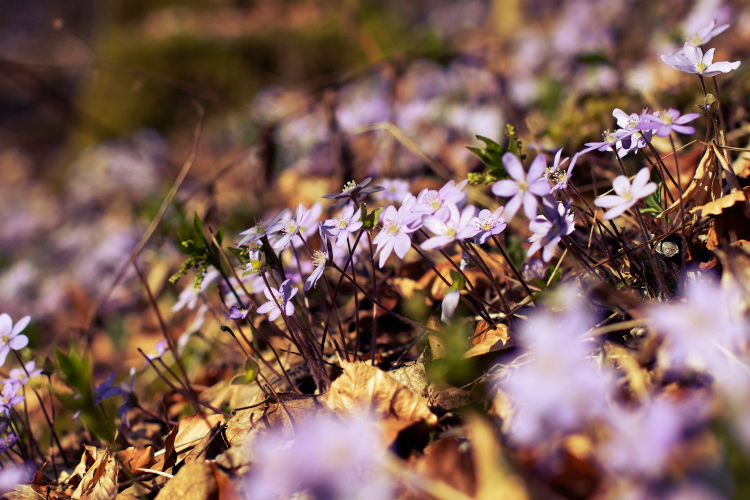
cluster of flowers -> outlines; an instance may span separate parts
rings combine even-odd
[[[14,406],[24,402],[25,396],[18,393],[30,379],[41,375],[42,370],[37,368],[33,360],[20,367],[11,369],[8,377],[0,382],[4,385],[0,397],[0,415],[7,418],[11,425],[14,418],[13,411]],[[10,316],[4,312],[0,316],[0,366],[4,365],[7,357],[11,350],[15,351],[24,348],[28,343],[28,337],[21,333],[29,323],[31,318],[27,315],[14,325]],[[18,431],[10,427],[7,422],[2,422],[0,426],[0,453],[5,452],[16,443],[19,437]]]

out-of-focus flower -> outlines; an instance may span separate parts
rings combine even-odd
[[[596,206],[608,209],[602,218],[606,220],[612,219],[620,215],[637,203],[641,199],[646,197],[653,193],[657,188],[656,183],[649,182],[650,168],[646,167],[639,171],[633,180],[632,186],[629,179],[623,175],[616,177],[613,182],[613,188],[616,194],[599,197],[593,202]]]
[[[129,412],[137,402],[137,398],[134,391],[135,377],[136,368],[132,367],[130,371],[130,383],[122,382],[120,388],[120,393],[124,399],[124,403],[118,407],[117,412],[120,417],[122,423],[126,424],[126,427],[130,428]]]
[[[214,281],[220,276],[219,272],[215,269],[211,268],[205,274],[199,288],[197,288],[191,284],[186,287],[180,294],[177,301],[172,308],[172,312],[177,312],[186,307],[190,310],[195,309],[199,295]]]
[[[468,179],[456,184],[453,180],[449,180],[439,191],[424,189],[418,194],[415,205],[412,210],[416,213],[421,213],[429,215],[433,215],[445,221],[449,215],[447,207],[451,203],[461,208],[467,199],[467,195],[463,192],[463,188],[467,185]]]
[[[512,178],[498,181],[492,187],[492,191],[495,195],[511,199],[505,204],[505,221],[510,221],[523,203],[525,215],[530,219],[534,219],[537,214],[537,196],[543,196],[550,193],[550,187],[543,175],[546,167],[546,161],[542,155],[538,155],[532,162],[527,175],[520,160],[513,153],[507,152],[502,156],[502,163],[508,173]]]
[[[521,271],[524,279],[528,281],[537,279],[541,279],[544,277],[546,270],[547,265],[540,259],[535,257],[530,259],[522,265]]]
[[[604,141],[599,142],[585,143],[586,148],[579,152],[578,155],[582,155],[591,151],[596,150],[601,152],[606,151],[614,151],[613,147],[615,147],[617,143],[621,139],[623,135],[627,135],[627,131],[620,130],[613,132],[607,130],[602,133]]]
[[[600,454],[603,462],[613,471],[619,474],[639,478],[657,478],[663,474],[671,451],[680,438],[684,428],[684,419],[681,415],[679,409],[668,403],[662,402],[652,402],[647,407],[634,411],[625,410],[615,407],[607,420],[612,427],[612,438],[603,448]]]
[[[471,222],[474,227],[477,231],[476,237],[479,244],[483,244],[493,235],[499,234],[506,228],[506,223],[503,212],[504,212],[504,207],[500,207],[493,212],[487,209],[484,209],[479,212],[478,216],[473,218]]]
[[[8,383],[3,386],[2,395],[0,395],[0,415],[9,416],[12,407],[24,401],[25,399],[24,395],[17,394],[20,387],[20,385],[16,383]]]
[[[560,241],[562,237],[571,233],[575,230],[574,219],[574,214],[570,212],[571,202],[561,203],[557,203],[549,197],[545,197],[542,204],[543,215],[538,216],[530,222],[529,228],[534,234],[527,240],[533,243],[528,251],[527,256],[534,255],[539,249],[543,248],[542,257],[545,262],[549,262],[553,256],[555,248]]]
[[[0,494],[4,493],[12,489],[12,487],[21,482],[26,481],[28,476],[24,476],[24,479],[17,481],[14,479],[8,479],[3,477],[9,467],[3,467],[0,471]],[[7,452],[18,440],[19,434],[11,431],[6,436],[0,437],[0,454]],[[13,485],[8,486],[9,482]]]
[[[294,236],[298,235],[301,228],[311,211],[307,209],[300,203],[296,211],[295,216],[288,219],[277,222],[273,227],[269,228],[269,232],[274,232],[281,231],[282,235],[279,239],[272,244],[272,247],[281,251],[287,246]]]
[[[721,62],[713,63],[713,58],[715,49],[710,49],[704,54],[701,49],[686,42],[683,48],[685,54],[662,55],[661,58],[666,64],[680,71],[688,73],[696,74],[703,77],[711,77],[737,69],[741,63],[740,61],[732,62]]]
[[[410,183],[403,179],[384,179],[380,181],[384,190],[377,193],[372,196],[377,200],[382,200],[394,203],[400,202],[409,191]]]
[[[112,372],[108,379],[94,388],[94,406],[98,406],[102,400],[122,394],[120,388],[113,386],[116,372]]]
[[[272,287],[264,289],[264,293],[268,301],[257,308],[257,313],[262,314],[269,313],[269,320],[274,321],[284,312],[286,316],[290,316],[294,313],[295,309],[291,300],[298,291],[296,287],[292,288],[290,278],[282,282],[279,290]]]
[[[324,199],[337,199],[336,203],[329,208],[336,209],[343,207],[349,200],[359,203],[369,194],[378,192],[383,190],[384,188],[380,186],[368,186],[372,179],[370,176],[358,184],[353,181],[351,181],[345,185],[343,191],[339,193],[328,194],[323,196]]]
[[[304,221],[300,226],[299,230],[299,234],[306,240],[318,231],[319,223],[323,208],[323,204],[317,201],[311,208],[307,216]],[[304,244],[301,238],[293,238],[292,243],[296,248],[303,246]]]
[[[714,18],[708,25],[687,36],[685,40],[686,44],[696,47],[703,45],[719,34],[725,31],[730,25],[728,24],[724,24],[717,27],[716,25],[717,21]]]
[[[289,209],[286,208],[280,212],[267,224],[262,221],[258,221],[253,227],[240,233],[243,238],[237,245],[241,246],[249,242],[254,243],[263,238],[263,236],[267,235],[271,228],[274,228],[284,216],[288,213]]]
[[[258,274],[264,271],[266,261],[265,257],[265,253],[257,248],[248,250],[248,261],[244,270],[243,271],[243,276],[249,274]]]
[[[5,312],[0,315],[0,367],[4,364],[5,360],[11,349],[16,350],[23,349],[28,343],[28,337],[19,333],[30,323],[30,316],[26,316],[19,320],[14,327],[11,317]]]
[[[571,306],[564,313],[554,313],[548,310],[534,313],[521,328],[520,337],[529,349],[529,360],[517,367],[511,369],[498,383],[500,389],[510,396],[515,403],[516,411],[510,423],[510,438],[522,443],[543,442],[552,433],[557,431],[568,432],[581,428],[589,419],[599,417],[605,412],[607,396],[613,386],[613,380],[605,373],[601,373],[587,359],[592,349],[580,338],[593,324],[587,311],[571,297],[575,296],[574,290],[567,289],[559,292]]]
[[[724,351],[735,352],[739,344],[748,337],[750,323],[740,314],[738,304],[738,292],[734,290],[725,290],[717,284],[704,280],[697,280],[686,287],[684,295],[686,299],[684,303],[672,304],[657,304],[650,308],[648,313],[653,327],[667,338],[666,351],[673,366],[684,367],[684,366],[701,367],[720,380],[728,371],[728,358]]]
[[[451,319],[453,316],[460,300],[460,290],[456,289],[446,293],[441,303],[441,320],[447,323],[446,319]]]
[[[30,480],[30,474],[26,468],[14,464],[9,466],[3,466],[0,470],[0,494],[4,494],[12,491],[17,486]],[[7,438],[5,444],[7,450],[18,439],[18,435],[14,435],[13,443],[9,444]]]
[[[475,207],[470,205],[466,207],[460,213],[457,206],[451,203],[448,206],[449,217],[445,222],[432,215],[424,217],[423,223],[435,236],[427,240],[421,244],[422,248],[428,250],[442,248],[455,241],[459,241],[474,237],[477,233],[477,229],[472,222],[475,212]]]
[[[697,118],[701,115],[697,113],[690,113],[680,116],[680,112],[675,109],[670,109],[658,115],[646,114],[642,116],[642,121],[635,127],[640,130],[653,130],[656,135],[660,137],[668,137],[672,131],[677,133],[690,135],[695,133],[695,127],[684,125]]]
[[[43,370],[40,368],[36,369],[34,360],[32,360],[25,364],[24,363],[24,368],[17,368],[11,369],[8,379],[1,382],[4,384],[15,383],[21,386],[26,384],[30,379],[41,375]]]
[[[166,352],[168,348],[168,344],[166,340],[160,340],[156,345],[153,351],[152,351],[146,355],[149,360],[153,360],[161,358]],[[143,367],[144,368],[150,365],[147,360],[145,361]]]
[[[403,204],[401,208],[397,211],[393,205],[386,208],[383,215],[383,225],[380,231],[373,240],[374,244],[378,245],[377,253],[380,252],[379,263],[379,267],[382,268],[391,252],[395,250],[396,254],[399,258],[403,258],[406,254],[411,246],[411,235],[417,229],[410,227],[407,223],[407,217],[410,213],[410,204]]]
[[[231,319],[237,320],[246,318],[248,314],[252,307],[253,306],[249,303],[242,307],[239,307],[236,305],[231,306],[228,314],[228,318]]]
[[[247,479],[246,490],[251,500],[272,500],[289,497],[292,493],[306,491],[314,500],[386,500],[392,498],[393,486],[383,467],[383,453],[379,444],[380,439],[374,423],[368,417],[343,422],[323,417],[300,422],[296,424],[293,438],[286,437],[279,432],[268,435],[256,441],[253,452],[257,465]]]
[[[303,291],[307,291],[311,288],[315,288],[319,279],[323,274],[328,261],[330,260],[327,250],[321,250],[313,252],[312,263],[315,268],[304,284]]]
[[[361,215],[361,208],[355,212],[353,205],[346,205],[340,216],[324,221],[321,225],[322,231],[328,236],[335,238],[335,244],[339,247],[343,247],[347,241],[349,233],[358,231],[362,227],[363,223],[360,219]]]

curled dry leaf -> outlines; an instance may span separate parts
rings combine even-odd
[[[343,362],[344,373],[334,381],[328,393],[321,397],[321,401],[325,407],[337,414],[369,413],[379,418],[384,419],[394,418],[407,424],[411,424],[423,421],[432,425],[437,423],[437,417],[428,408],[424,400],[409,390],[406,386],[390,377],[384,372],[368,364]]]
[[[98,450],[95,462],[87,471],[71,497],[76,500],[111,500],[115,498],[118,489],[117,480],[120,467],[113,453],[109,450]]]
[[[408,387],[410,391],[419,396],[423,397],[427,397],[429,383],[426,372],[424,355],[422,355],[415,361],[407,364],[395,370],[387,372],[389,376]]]
[[[743,202],[747,200],[747,196],[745,192],[741,190],[734,190],[726,195],[700,206],[695,207],[690,211],[700,217],[704,217],[712,215],[719,215],[726,209],[733,206],[739,202]]]
[[[716,200],[721,197],[721,182],[716,155],[714,149],[709,147],[702,158],[691,182],[684,192],[682,198],[684,202],[690,202],[696,205],[703,205],[709,202]],[[662,215],[670,214],[680,209],[680,200],[678,199],[663,212]]]
[[[490,352],[502,350],[511,346],[509,333],[507,325],[503,324],[499,324],[492,328],[484,321],[480,321],[477,326],[475,336],[472,342],[474,345],[462,357],[469,358],[489,353]]]
[[[123,468],[120,475],[120,480],[126,480],[128,476],[143,474],[143,472],[137,469],[144,468],[149,468],[154,462],[154,450],[151,446],[144,448],[139,448],[131,447],[116,453],[117,458]]]
[[[0,500],[45,500],[45,496],[37,492],[32,486],[28,485],[19,485],[12,491],[0,495]]]
[[[213,465],[205,462],[194,461],[184,465],[174,477],[168,481],[156,497],[156,500],[172,500],[176,499],[187,500],[204,500],[214,498],[218,498],[218,486],[215,478]]]

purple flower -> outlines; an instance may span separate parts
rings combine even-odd
[[[500,207],[493,212],[487,209],[484,209],[479,212],[478,216],[473,218],[471,222],[474,227],[477,231],[477,240],[479,244],[483,244],[493,235],[499,234],[506,228],[506,223],[503,212],[504,212],[504,207]]]
[[[706,43],[712,39],[715,36],[725,31],[730,25],[726,24],[716,27],[716,19],[713,19],[709,24],[686,37],[685,41],[693,47],[697,47]]]
[[[383,215],[383,225],[380,231],[373,240],[374,244],[378,245],[377,253],[380,252],[379,263],[379,267],[382,268],[391,252],[395,250],[396,254],[399,258],[403,258],[408,251],[411,245],[411,235],[417,228],[409,227],[407,217],[412,213],[410,212],[411,204],[405,204],[397,211],[393,205],[386,208]]]
[[[160,340],[156,345],[153,351],[146,355],[149,360],[153,360],[161,358],[166,352],[168,348],[168,344],[166,340]],[[148,361],[145,361],[143,367],[144,369],[149,365]],[[183,334],[189,338],[189,333],[188,335]]]
[[[646,110],[640,115],[634,113],[629,115],[617,108],[613,111],[613,115],[617,120],[618,126],[622,128],[616,131],[618,139],[616,145],[619,157],[623,157],[630,152],[647,147],[648,143],[651,138],[651,133],[650,129],[641,133],[637,127],[641,121],[645,116],[649,116]]]
[[[537,216],[529,225],[529,229],[535,234],[528,239],[532,244],[528,251],[527,256],[535,254],[539,249],[544,248],[542,255],[544,262],[549,262],[553,256],[555,248],[563,236],[570,234],[575,230],[574,219],[574,214],[570,212],[571,202],[561,203],[557,203],[549,197],[545,197],[543,201],[542,208],[544,215]]]
[[[719,285],[708,281],[698,280],[687,286],[684,294],[686,302],[675,304],[658,304],[649,309],[649,315],[653,327],[666,338],[666,352],[673,366],[700,368],[707,370],[714,377],[722,379],[728,368],[728,359],[725,351],[735,352],[746,337],[750,327],[747,320],[738,312],[737,303],[740,296],[734,289],[725,290]]]
[[[310,212],[300,203],[293,218],[291,218],[277,222],[273,227],[269,228],[269,232],[281,231],[282,235],[279,239],[272,244],[273,248],[283,250],[287,246],[294,236],[298,235],[301,228],[308,216]]]
[[[540,259],[534,257],[529,260],[522,265],[521,271],[525,280],[529,281],[537,279],[541,279],[544,277],[546,270],[546,266],[544,262]]]
[[[551,172],[547,179],[555,183],[549,192],[553,193],[558,190],[566,189],[572,176],[572,171],[577,161],[579,155],[577,152],[573,157],[571,162],[567,170],[563,171],[558,168]]]
[[[293,438],[286,436],[281,432],[271,433],[254,441],[253,452],[257,464],[247,478],[246,489],[252,500],[274,500],[281,497],[287,498],[296,492],[308,490],[311,498],[322,500],[387,500],[393,498],[393,487],[383,465],[384,454],[380,444],[381,440],[375,423],[369,418],[359,418],[349,421],[324,417],[299,421],[295,426]]]
[[[4,364],[5,360],[11,349],[16,350],[23,349],[28,343],[28,338],[24,335],[20,334],[30,322],[30,316],[26,316],[17,322],[14,327],[11,318],[8,314],[4,313],[0,315],[0,367]]]
[[[343,210],[340,216],[333,219],[328,219],[321,224],[322,231],[328,236],[335,238],[337,247],[342,247],[346,244],[349,233],[358,231],[362,227],[363,223],[360,219],[361,215],[361,209],[357,209],[355,213],[353,205],[347,205]]]
[[[283,281],[279,290],[272,287],[264,289],[264,293],[268,301],[257,308],[257,313],[262,314],[269,313],[269,321],[274,321],[284,312],[286,316],[291,316],[295,310],[291,300],[298,291],[296,287],[292,288],[290,284],[291,279]]]
[[[333,209],[337,209],[342,207],[350,200],[357,203],[364,199],[369,194],[381,191],[385,188],[378,186],[365,187],[371,182],[372,178],[368,177],[358,184],[353,181],[351,181],[345,185],[344,190],[340,193],[334,193],[323,196],[324,199],[337,199],[336,203],[329,208]]]
[[[303,223],[300,223],[299,234],[306,240],[317,232],[319,227],[318,223],[322,213],[323,207],[322,203],[316,202],[311,208]],[[292,245],[297,248],[303,246],[304,244],[301,238],[292,239]]]
[[[131,368],[130,373],[130,383],[122,382],[120,388],[120,393],[125,400],[123,404],[117,408],[117,412],[122,422],[130,429],[129,412],[132,408],[132,405],[137,404],[137,399],[134,392],[135,372],[135,368]]]
[[[421,248],[428,250],[442,248],[455,241],[459,241],[474,237],[478,231],[472,223],[476,208],[470,205],[464,208],[463,212],[459,212],[458,207],[452,203],[447,206],[449,214],[448,219],[444,222],[437,217],[431,215],[424,217],[423,224],[436,236],[427,240],[421,244]]]
[[[658,115],[645,114],[642,118],[642,120],[636,128],[640,130],[653,130],[658,137],[668,137],[672,131],[677,133],[690,135],[695,133],[695,127],[684,125],[687,123],[694,120],[701,115],[698,113],[691,113],[680,116],[680,112],[675,109],[670,109]]]
[[[307,291],[311,288],[316,288],[317,282],[323,274],[328,261],[329,261],[329,256],[327,251],[314,251],[312,258],[312,263],[315,267],[313,271],[306,281],[302,291]]]
[[[551,180],[551,176],[556,172],[568,161],[568,157],[561,159],[561,155],[563,150],[560,148],[555,155],[552,165],[545,168],[545,171],[543,177],[546,179]]]
[[[20,478],[13,477],[13,480],[5,476],[12,476],[8,472],[9,467],[3,467],[0,471],[0,494],[9,491],[14,486],[21,482],[26,481],[28,476],[26,472],[22,472],[22,477]],[[18,440],[19,436],[20,435],[11,431],[5,436],[0,438],[0,454],[7,452]],[[9,469],[13,469],[16,467],[12,467]],[[24,470],[19,468],[19,471]]]
[[[710,49],[704,54],[701,49],[686,42],[683,48],[684,54],[662,55],[661,58],[666,64],[680,71],[688,73],[697,74],[703,77],[711,77],[737,69],[741,63],[740,61],[732,62],[722,62],[712,63],[715,49]]]
[[[3,466],[0,472],[0,494],[4,494],[10,492],[17,486],[28,482],[31,478],[28,470],[24,467],[15,464],[8,466]],[[12,446],[18,440],[18,435],[10,433],[3,443],[6,450]]]
[[[265,253],[260,250],[256,248],[248,251],[248,261],[245,268],[243,272],[243,276],[251,274],[258,274],[263,272],[266,261],[265,257]]]
[[[43,370],[40,368],[35,370],[35,361],[33,360],[24,365],[25,369],[21,368],[15,368],[10,370],[9,378],[3,381],[3,384],[10,384],[14,383],[20,386],[25,385],[30,379],[41,375]]]
[[[384,189],[373,196],[377,200],[382,200],[394,203],[400,202],[409,191],[409,182],[403,179],[382,179],[381,184]]]
[[[599,197],[593,202],[596,206],[609,209],[602,217],[605,221],[617,217],[634,205],[641,199],[646,197],[653,193],[657,188],[656,184],[649,182],[650,172],[650,168],[646,167],[639,171],[633,180],[632,186],[629,179],[623,175],[616,177],[613,182],[613,188],[616,194]]]
[[[505,207],[505,221],[510,221],[523,203],[525,215],[531,220],[537,216],[537,201],[536,196],[543,196],[550,193],[549,185],[543,176],[546,166],[546,161],[542,155],[538,155],[533,161],[529,169],[528,176],[524,171],[522,163],[514,154],[507,152],[502,156],[502,162],[507,172],[513,178],[498,181],[492,187],[492,192],[498,196],[510,198]]]
[[[117,373],[113,371],[106,381],[99,385],[94,388],[94,406],[98,406],[103,400],[121,394],[121,389],[117,387],[113,387],[114,379]]]
[[[24,396],[17,393],[20,388],[20,385],[13,383],[8,383],[3,386],[2,395],[0,395],[0,415],[10,416],[8,415],[13,406],[22,402],[25,400]]]
[[[243,307],[239,307],[235,305],[231,306],[229,311],[227,315],[229,319],[239,320],[240,319],[245,319],[253,306],[249,303]]]
[[[258,221],[254,227],[240,233],[243,238],[238,244],[239,247],[249,242],[255,243],[268,233],[269,229],[275,227],[278,223],[287,213],[290,209],[286,208],[279,213],[267,224],[262,221]]]
[[[416,206],[412,209],[416,212],[433,215],[444,220],[448,217],[448,211],[446,207],[452,203],[461,208],[465,202],[468,196],[462,191],[469,181],[465,180],[456,185],[453,180],[449,180],[439,191],[423,189],[418,195],[416,201]]]
[[[219,272],[215,269],[212,268],[206,272],[199,288],[191,285],[187,286],[180,294],[177,301],[172,308],[172,312],[177,312],[186,306],[190,310],[195,309],[199,295],[215,280],[220,276]]]
[[[585,143],[586,148],[577,154],[580,155],[585,154],[593,150],[596,150],[601,152],[606,151],[613,151],[613,147],[620,141],[622,137],[628,135],[627,130],[620,130],[613,132],[607,130],[602,133],[604,141],[599,142]]]

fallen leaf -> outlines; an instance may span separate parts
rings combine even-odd
[[[342,366],[344,373],[334,381],[328,393],[321,397],[321,403],[330,410],[338,414],[367,413],[382,419],[394,418],[409,424],[416,423],[423,420],[430,424],[437,424],[437,417],[431,412],[422,398],[412,392],[403,384],[390,377],[383,371],[368,364],[343,362]]]
[[[417,461],[415,465],[416,470],[427,477],[442,481],[457,490],[469,496],[475,496],[477,487],[475,465],[469,449],[457,437],[447,437],[431,443],[425,448],[424,453]]]
[[[426,372],[424,355],[422,355],[415,361],[407,364],[395,370],[387,372],[389,376],[408,387],[410,391],[419,396],[423,397],[427,397],[429,383]]]
[[[489,352],[498,351],[510,346],[508,345],[510,338],[507,325],[503,324],[498,324],[495,328],[489,329],[489,325],[481,320],[477,326],[477,332],[483,332],[473,338],[474,345],[463,356],[463,358],[469,358],[489,353]]]
[[[115,498],[118,488],[117,483],[117,479],[120,467],[113,453],[109,450],[98,450],[96,460],[83,477],[73,494],[72,498],[76,500],[111,500]]]
[[[696,205],[703,205],[711,201],[718,199],[721,195],[721,183],[716,155],[714,149],[709,147],[706,151],[697,168],[692,181],[683,193],[682,202],[690,202]],[[680,204],[679,198],[663,212],[662,215],[670,214],[679,210]]]
[[[20,485],[15,487],[13,491],[0,495],[0,500],[45,500],[45,496],[41,494],[36,491],[29,485]]]
[[[743,190],[734,190],[726,195],[700,206],[696,206],[690,210],[691,213],[695,213],[698,217],[704,217],[712,215],[720,215],[725,209],[733,206],[737,203],[747,201],[747,196]]]
[[[123,468],[120,480],[126,480],[128,476],[143,474],[143,472],[136,469],[141,468],[149,468],[154,462],[154,450],[151,446],[144,448],[139,448],[131,447],[116,453],[116,456],[120,462],[120,464]]]
[[[428,334],[428,339],[432,353],[433,359],[447,359],[449,356],[449,351],[447,347],[442,339],[436,335]]]
[[[156,497],[155,500],[205,500],[218,498],[218,487],[214,473],[214,467],[211,463],[195,461],[184,465],[174,477],[168,481]]]
[[[217,423],[225,423],[224,416],[218,414],[208,415],[202,413],[198,413],[183,418],[179,421],[178,430],[174,442],[175,448],[180,448],[185,445],[199,441],[208,433],[212,430]]]

